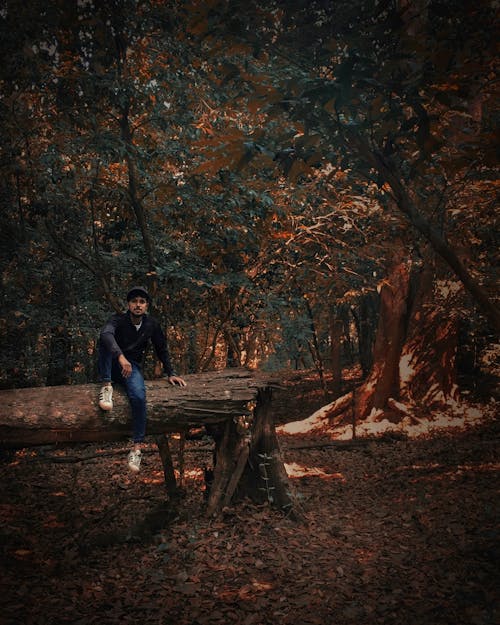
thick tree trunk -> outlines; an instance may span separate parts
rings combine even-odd
[[[439,313],[447,308],[443,302],[436,304],[437,300],[434,263],[428,262],[419,277],[417,292],[409,324],[406,341],[402,351],[400,365],[400,391],[402,400],[408,404],[418,403],[428,408],[436,404],[441,404],[449,399],[457,399],[458,392],[457,388],[456,361],[458,334],[458,320],[452,316]]]
[[[238,500],[247,497],[259,503],[268,503],[294,518],[298,518],[298,514],[293,504],[293,500],[287,474],[281,458],[281,454],[271,411],[271,399],[272,389],[259,389],[253,418],[240,417],[226,422],[224,428],[216,437],[216,458],[213,483],[211,487],[207,505],[207,510],[209,515],[228,505],[234,495]]]
[[[267,502],[283,511],[288,515],[297,518],[297,510],[293,506],[293,499],[286,470],[281,459],[280,449],[271,412],[271,389],[260,389],[250,436],[248,442],[248,462],[246,462],[238,491],[239,496],[250,496],[254,501]]]
[[[390,416],[393,420],[416,411],[428,410],[458,399],[458,388],[456,382],[456,363],[458,324],[456,319],[445,313],[448,309],[447,302],[436,281],[436,266],[429,260],[419,275],[412,274],[411,278],[405,265],[398,264],[381,289],[381,304],[378,329],[374,350],[374,363],[368,377],[354,393],[354,415],[351,408],[348,394],[328,406],[324,414],[332,424],[340,422],[349,422],[353,416],[355,420],[365,420],[373,413],[376,419]]]
[[[399,394],[399,362],[404,341],[407,318],[407,306],[410,278],[408,265],[400,260],[395,266],[387,280],[382,284],[380,294],[380,310],[378,328],[374,348],[373,364],[370,374],[356,394],[355,405],[355,414],[357,419],[366,419],[373,409],[384,408],[390,397],[397,398]]]
[[[349,144],[355,149],[377,170],[380,175],[391,187],[394,199],[399,210],[406,215],[412,224],[425,238],[429,242],[433,249],[449,266],[455,273],[490,323],[492,329],[498,334],[500,330],[500,308],[484,287],[480,285],[441,234],[425,217],[403,184],[401,176],[394,166],[389,163],[380,152],[374,152],[361,136],[352,129],[344,128]]]
[[[410,276],[404,265],[399,265],[382,288],[379,324],[374,350],[374,363],[370,374],[356,393],[356,419],[366,419],[372,409],[386,409],[388,400],[399,400],[408,405],[421,405],[427,408],[444,403],[451,398],[457,399],[456,372],[457,320],[438,311],[447,309],[443,302],[436,304],[436,267],[429,260],[416,280],[411,281],[416,284],[415,295],[410,297]]]

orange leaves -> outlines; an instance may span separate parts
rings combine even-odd
[[[112,179],[115,183],[118,182],[124,183],[127,178],[127,167],[126,163],[122,162],[112,162],[108,163],[106,167],[102,166],[102,175],[104,179]]]
[[[336,170],[333,177],[336,181],[343,181],[347,180],[348,175],[346,174],[348,173],[342,170]]]
[[[290,231],[281,231],[279,232],[275,232],[271,234],[271,238],[277,240],[287,240],[293,237],[294,233]]]
[[[213,136],[215,133],[213,124],[215,120],[213,120],[213,114],[208,112],[204,112],[198,116],[198,120],[194,123],[194,127],[202,131],[206,135]],[[195,146],[200,144],[200,140],[194,144]]]
[[[214,174],[223,169],[240,169],[244,164],[247,150],[244,144],[245,138],[243,132],[233,128],[230,131],[218,136],[217,140],[205,139],[198,140],[195,144],[202,154],[203,160],[194,170],[197,173],[207,173]],[[206,134],[214,135],[211,130]]]

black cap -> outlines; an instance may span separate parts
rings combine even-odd
[[[151,300],[151,298],[146,288],[142,286],[133,286],[129,291],[126,296],[127,302],[134,298],[135,297],[142,297],[148,301],[149,303]]]

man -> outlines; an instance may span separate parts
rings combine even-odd
[[[186,386],[185,381],[174,373],[170,360],[165,334],[157,320],[149,316],[147,312],[151,299],[147,290],[141,286],[135,286],[127,294],[128,311],[122,314],[114,314],[107,321],[100,334],[98,357],[99,376],[103,384],[99,396],[99,407],[107,411],[112,409],[113,405],[112,397],[113,393],[112,382],[120,383],[125,387],[131,407],[133,426],[133,447],[128,456],[128,465],[131,471],[139,472],[141,460],[141,445],[145,437],[147,413],[146,406],[146,394],[143,374],[141,369],[146,346],[151,342],[168,378],[169,383]]]

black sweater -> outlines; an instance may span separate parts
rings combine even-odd
[[[100,339],[105,347],[110,351],[115,359],[122,354],[129,360],[137,364],[142,364],[144,353],[149,341],[153,344],[156,354],[163,365],[164,371],[167,376],[175,375],[171,363],[165,334],[157,320],[147,315],[143,315],[141,326],[138,331],[131,321],[130,312],[112,315],[107,321],[100,334]]]

